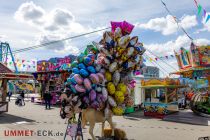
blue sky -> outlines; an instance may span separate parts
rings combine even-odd
[[[124,0],[70,0],[58,0],[37,0],[29,1],[21,0],[15,1],[1,0],[0,11],[1,20],[0,25],[0,41],[7,41],[11,46],[13,50],[23,48],[34,45],[71,36],[77,35],[83,33],[110,26],[110,21],[119,21],[126,20],[136,25],[132,34],[133,35],[138,35],[140,41],[144,43],[145,47],[159,56],[163,56],[173,54],[173,50],[176,50],[181,47],[189,47],[190,41],[177,27],[172,18],[166,11],[160,1],[161,0],[134,0],[130,1]],[[202,18],[197,15],[197,11],[194,0],[178,0],[174,1],[170,0],[164,0],[170,10],[181,22],[180,24],[185,28],[198,44],[210,44],[209,34],[210,30],[210,22],[204,24]],[[18,54],[16,56],[23,59],[48,59],[51,57],[61,57],[70,54],[77,54],[87,44],[92,41],[97,41],[101,38],[102,32],[94,34],[46,47],[47,48],[38,49]],[[200,0],[198,1],[209,13],[210,3],[208,0]],[[158,64],[166,68],[168,73],[175,70],[161,62],[156,61]],[[168,60],[166,61],[171,65],[177,68],[175,59]],[[149,61],[146,65],[153,65]]]

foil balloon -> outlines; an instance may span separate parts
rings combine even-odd
[[[121,28],[122,22],[115,22],[111,21],[111,26],[113,34],[114,33],[116,29],[117,28]]]
[[[73,77],[77,84],[82,84],[83,83],[83,79],[79,74],[75,74]]]
[[[133,46],[138,42],[138,38],[139,37],[135,36],[131,38],[130,42],[129,42],[131,46]]]
[[[118,40],[118,46],[123,47],[121,48],[126,48],[128,46],[130,39],[131,38],[127,35],[123,36]]]
[[[104,69],[102,69],[101,68],[100,73],[105,74],[106,70]]]
[[[134,27],[135,26],[125,21],[123,21],[121,25],[121,27],[123,31],[124,34],[130,34],[132,31]]]
[[[113,95],[115,92],[115,87],[113,83],[111,82],[110,81],[107,85],[107,89],[109,93],[109,94]]]
[[[94,73],[90,74],[90,76],[89,77],[93,84],[98,84],[99,83],[99,79],[97,74],[92,74]]]
[[[84,81],[84,85],[87,90],[91,90],[92,86],[91,85],[91,81],[87,78],[85,78]]]
[[[96,60],[95,59],[95,55],[93,54],[88,54],[87,57],[91,58],[92,61]]]
[[[106,101],[108,97],[108,93],[106,88],[104,86],[102,89],[102,94],[105,99],[105,101]]]
[[[89,76],[89,75],[88,71],[84,69],[80,69],[80,75],[84,78]]]
[[[78,66],[79,69],[86,69],[86,67],[83,63],[79,63]]]
[[[118,70],[116,70],[113,75],[112,80],[115,85],[117,85],[119,83],[120,79],[120,74]]]
[[[96,90],[98,93],[102,92],[102,88],[99,86],[97,86]]]
[[[112,98],[114,97],[108,96],[108,102],[110,106],[114,107],[118,106],[117,105],[114,99]]]
[[[94,101],[96,98],[96,94],[95,90],[91,90],[89,94],[89,97],[90,101]]]
[[[118,66],[117,67],[117,62],[113,62],[111,65],[110,63],[109,70],[111,73],[115,71],[116,70]]]
[[[96,65],[95,68],[97,72],[100,72],[101,68],[101,65]]]
[[[96,73],[96,71],[94,67],[92,66],[88,66],[87,69],[90,73]]]
[[[101,84],[104,80],[104,75],[101,73],[97,73],[98,79],[99,77],[99,81]]]
[[[82,93],[86,92],[86,90],[84,86],[76,84],[75,87],[76,91]]]
[[[122,37],[122,32],[120,27],[117,27],[114,32],[114,37],[117,42],[118,37],[119,38]]]

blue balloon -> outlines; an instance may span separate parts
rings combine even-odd
[[[71,78],[71,83],[76,84],[77,84],[76,79],[75,81],[74,77]]]
[[[81,69],[86,69],[86,66],[82,63],[81,63],[77,66]]]
[[[90,73],[96,73],[96,71],[94,67],[92,66],[88,66],[87,69]]]
[[[85,57],[84,60],[84,64],[88,66],[92,64],[93,62],[93,60],[89,57]]]
[[[89,76],[89,74],[87,70],[83,69],[80,70],[80,75],[84,78]]]
[[[79,74],[79,69],[77,68],[73,68],[72,71],[74,74]]]

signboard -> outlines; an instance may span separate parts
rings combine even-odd
[[[37,70],[38,72],[43,71],[52,71],[67,70],[69,67],[70,69],[71,63],[76,57],[77,56],[70,55],[68,56],[67,56],[63,58],[52,58],[47,61],[47,60],[38,61],[37,64]]]
[[[210,46],[202,46],[200,47],[199,48],[199,53],[200,65],[203,66],[210,66]]]

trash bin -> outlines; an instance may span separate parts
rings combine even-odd
[[[33,97],[31,97],[31,102],[34,102],[35,98]]]

